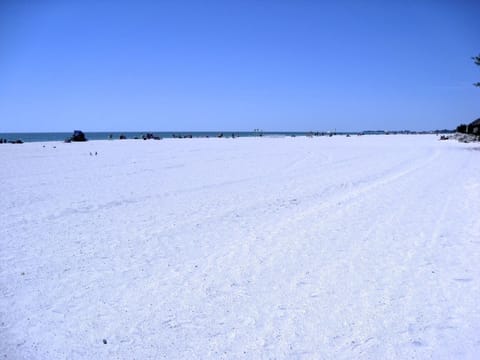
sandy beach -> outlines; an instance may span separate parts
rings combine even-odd
[[[478,145],[439,140],[435,135],[386,136],[241,138],[235,139],[166,139],[158,141],[93,141],[67,144],[56,142],[0,145],[0,357],[7,359],[225,359],[474,359],[480,352],[480,167]]]

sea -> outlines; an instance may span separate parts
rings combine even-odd
[[[296,132],[264,132],[260,131],[244,132],[221,131],[213,132],[172,132],[139,131],[135,132],[83,132],[88,140],[108,140],[119,139],[122,135],[128,139],[142,139],[145,134],[152,134],[157,137],[164,138],[186,138],[190,137],[195,138],[218,137],[221,133],[225,137],[234,137],[273,136],[293,136],[324,135],[328,133]],[[24,142],[37,142],[60,141],[64,141],[72,136],[73,132],[24,132],[22,133],[0,133],[0,139],[11,141],[20,140]]]

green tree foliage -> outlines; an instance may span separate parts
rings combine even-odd
[[[471,58],[473,59],[475,64],[480,66],[480,55],[476,56]],[[480,82],[478,82],[473,85],[480,87]]]
[[[457,125],[456,132],[462,133],[466,133],[467,127],[467,125],[466,124],[462,124],[458,126]]]

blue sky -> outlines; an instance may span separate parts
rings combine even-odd
[[[282,131],[396,129],[422,130],[453,127],[480,117],[480,89],[471,85],[480,80],[480,67],[474,65],[471,57],[480,53],[480,1],[304,1],[300,0],[212,1],[108,1],[2,0],[0,4],[0,132],[17,131],[69,131],[78,128],[88,131],[140,130],[179,131],[251,130],[255,128]]]

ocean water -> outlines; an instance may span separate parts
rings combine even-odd
[[[264,136],[304,136],[310,133],[308,132],[233,132],[229,131],[210,132],[165,132],[143,131],[136,132],[84,132],[88,140],[98,140],[119,139],[120,135],[124,135],[129,139],[137,138],[141,139],[143,134],[151,133],[162,138],[172,138],[176,136],[186,137],[190,135],[195,138],[202,137],[216,137],[218,134],[223,133],[224,137],[231,137],[233,133],[237,137],[245,137],[258,136],[261,134]],[[0,133],[0,139],[4,139],[11,141],[19,139],[26,142],[63,141],[72,136],[73,132],[34,132],[30,133]]]

